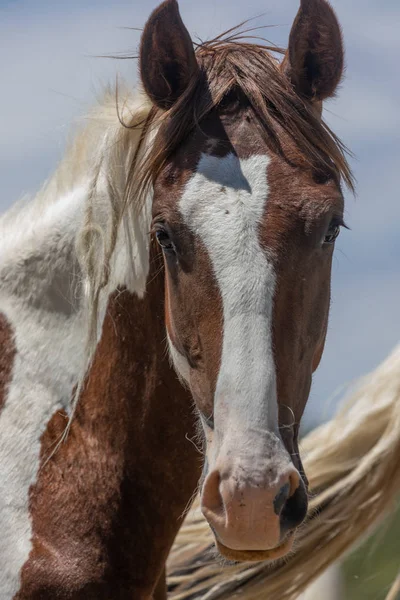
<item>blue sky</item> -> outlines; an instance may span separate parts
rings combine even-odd
[[[325,118],[356,155],[352,163],[358,183],[356,199],[348,195],[346,220],[353,231],[344,231],[338,241],[334,260],[332,308],[326,349],[321,366],[315,377],[307,414],[312,423],[328,417],[334,403],[328,401],[343,385],[376,366],[400,339],[399,308],[400,206],[398,186],[400,163],[400,77],[398,67],[400,52],[400,3],[396,0],[331,0],[342,24],[347,51],[347,75],[337,99],[326,104]],[[123,27],[140,27],[157,3],[152,0],[72,0],[68,3],[45,0],[0,0],[0,41],[2,94],[0,98],[0,177],[1,183],[0,212],[26,192],[34,192],[45,178],[49,176],[61,157],[71,123],[85,113],[104,83],[115,80],[117,71],[134,85],[137,70],[135,62],[101,59],[94,56],[136,50],[139,34]],[[247,18],[263,14],[255,23],[278,25],[265,33],[276,43],[285,45],[290,27],[298,7],[298,0],[201,0],[181,0],[180,5],[183,18],[193,36],[210,37]]]

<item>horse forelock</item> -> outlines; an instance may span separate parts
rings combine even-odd
[[[274,153],[285,155],[281,139],[283,131],[295,146],[297,156],[303,164],[319,172],[334,172],[350,189],[354,189],[353,175],[347,160],[348,149],[323,120],[315,107],[297,94],[289,80],[282,71],[278,57],[285,51],[278,47],[250,43],[245,40],[245,30],[241,35],[239,26],[212,40],[195,44],[197,60],[200,68],[181,97],[166,111],[154,107],[148,117],[146,128],[159,130],[143,161],[138,164],[135,160],[135,168],[131,169],[127,179],[125,195],[126,202],[140,202],[140,197],[145,197],[146,191],[157,178],[171,156],[209,113],[220,108],[233,97],[242,97],[252,110],[264,135],[265,142]]]

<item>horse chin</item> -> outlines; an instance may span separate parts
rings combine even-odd
[[[238,562],[272,562],[284,557],[291,552],[294,542],[295,534],[291,532],[280,545],[275,548],[266,550],[235,550],[223,545],[216,537],[215,539],[216,547],[221,556],[231,561]]]

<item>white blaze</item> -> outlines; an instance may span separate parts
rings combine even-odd
[[[259,226],[264,215],[268,196],[267,170],[269,159],[266,155],[255,155],[242,161],[230,154],[222,158],[209,155],[202,155],[196,172],[186,186],[179,205],[180,210],[186,223],[194,233],[200,237],[208,252],[219,287],[223,306],[223,338],[221,363],[216,388],[214,406],[216,433],[223,437],[223,432],[219,431],[221,423],[232,440],[245,429],[263,434],[267,430],[278,435],[278,416],[275,368],[272,347],[272,319],[275,278],[273,267],[259,241]]]

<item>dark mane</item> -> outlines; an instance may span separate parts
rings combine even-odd
[[[160,127],[153,144],[146,150],[144,158],[139,161],[137,153],[131,166],[127,182],[125,198],[126,203],[135,198],[135,203],[159,174],[167,160],[207,114],[219,107],[229,95],[235,94],[245,98],[258,120],[269,148],[274,152],[284,155],[279,132],[283,131],[296,145],[303,162],[318,172],[324,171],[335,172],[350,190],[354,191],[354,180],[346,155],[350,154],[346,147],[321,118],[312,105],[296,93],[287,77],[282,73],[277,55],[285,54],[283,49],[258,43],[250,43],[236,28],[210,41],[195,44],[197,61],[200,67],[198,76],[192,80],[186,91],[168,111],[162,111],[155,107],[150,111],[143,130],[141,147],[151,128]]]

